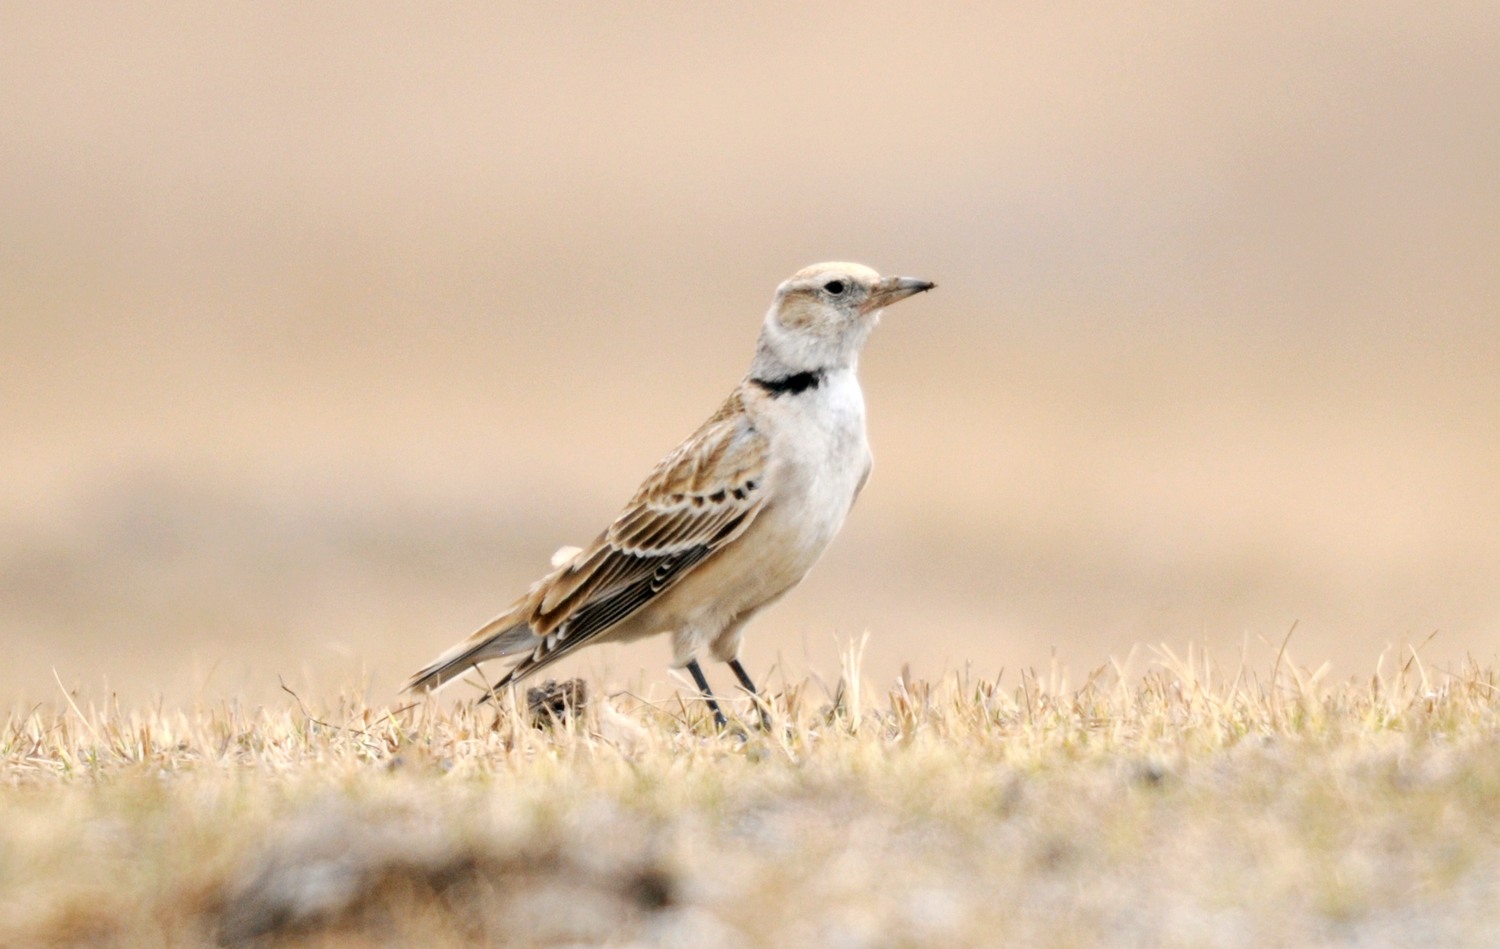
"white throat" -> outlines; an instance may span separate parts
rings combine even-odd
[[[878,321],[879,313],[873,313],[857,322],[841,325],[835,332],[819,327],[787,328],[778,321],[774,305],[764,321],[750,371],[752,378],[775,379],[806,372],[832,371],[857,368],[859,354]]]

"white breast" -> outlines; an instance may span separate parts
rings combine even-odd
[[[859,489],[868,474],[872,461],[866,434],[864,398],[853,370],[833,371],[817,389],[783,397],[767,408],[765,427],[772,444],[773,463],[768,477],[774,495],[760,519],[769,522],[764,529],[777,535],[771,546],[783,546],[788,585],[795,584],[817,559],[842,526]]]

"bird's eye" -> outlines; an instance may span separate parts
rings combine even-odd
[[[837,280],[833,280],[824,285],[825,291],[835,296],[842,294],[845,289],[845,284],[841,281]]]

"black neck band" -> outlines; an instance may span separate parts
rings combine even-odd
[[[786,394],[797,395],[809,389],[816,389],[826,379],[826,371],[822,369],[812,371],[804,371],[776,379],[751,378],[751,382],[765,391],[774,398]]]

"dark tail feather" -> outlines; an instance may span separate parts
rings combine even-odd
[[[441,655],[430,664],[412,676],[404,687],[406,691],[434,690],[489,659],[512,655],[534,647],[538,641],[528,625],[506,616],[499,618]]]
[[[539,647],[509,669],[491,686],[489,691],[479,701],[483,703],[496,696],[501,690],[517,684],[521,681],[563,657],[572,650],[561,650],[553,652],[546,652]]]

